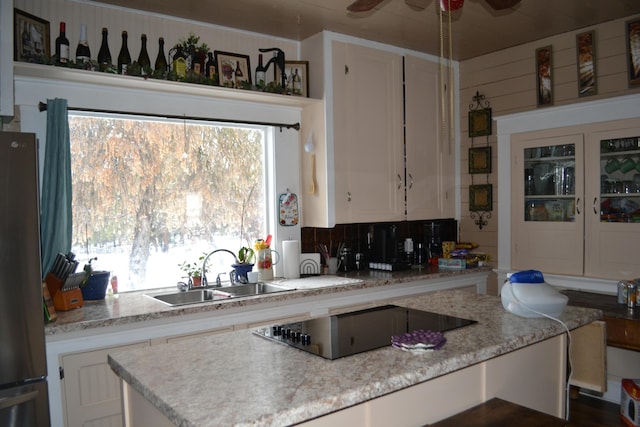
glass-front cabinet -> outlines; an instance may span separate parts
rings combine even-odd
[[[511,263],[513,269],[538,269],[551,274],[575,275],[618,280],[640,277],[640,259],[637,254],[640,240],[640,119],[629,119],[564,129],[556,129],[513,135],[511,142],[512,175],[511,192],[511,216],[512,230]]]
[[[604,222],[629,222],[640,223],[640,135],[639,136],[604,139],[600,141],[600,157],[599,161],[600,169],[600,220]]]

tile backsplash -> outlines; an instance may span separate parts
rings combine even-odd
[[[376,223],[338,224],[332,228],[302,227],[301,232],[301,249],[302,253],[318,252],[317,246],[320,242],[331,246],[332,256],[336,255],[336,250],[339,243],[343,242],[357,252],[367,253],[369,248],[368,239],[369,233],[373,233],[373,227],[377,225],[396,225],[399,237],[403,240],[408,237],[412,238],[414,242],[426,242],[433,224],[439,225],[441,241],[457,241],[458,231],[458,222],[454,219],[439,219],[437,220],[403,221],[398,222]]]

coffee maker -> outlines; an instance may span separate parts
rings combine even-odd
[[[436,222],[424,223],[424,240],[426,252],[426,257],[429,263],[437,265],[437,259],[442,256],[442,235],[441,224]]]

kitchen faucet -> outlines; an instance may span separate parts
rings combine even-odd
[[[274,56],[267,62],[264,69],[268,71],[269,65],[275,61],[276,65],[280,68],[281,74],[281,83],[283,88],[287,87],[286,86],[285,63],[285,52],[278,48],[270,48],[266,49],[259,49],[260,52],[266,52],[275,51]]]
[[[209,257],[218,252],[226,252],[232,255],[234,259],[234,264],[238,264],[239,262],[236,256],[232,251],[225,249],[216,249],[205,256],[202,267],[202,282],[204,287],[209,286],[206,277],[206,265]],[[230,279],[232,286],[233,284],[232,274],[230,274]],[[218,275],[216,282],[220,285],[219,277]]]

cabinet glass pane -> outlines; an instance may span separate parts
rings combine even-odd
[[[603,140],[600,141],[600,184],[601,222],[640,222],[640,136]]]
[[[540,221],[571,222],[575,220],[575,144],[560,144],[562,145],[544,146],[524,149],[524,221]]]

